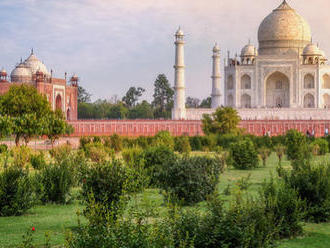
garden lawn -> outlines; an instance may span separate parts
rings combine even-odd
[[[33,235],[34,243],[41,248],[45,241],[45,232],[50,233],[51,242],[52,246],[64,244],[66,229],[74,228],[77,227],[77,216],[76,214],[77,210],[82,211],[83,207],[77,203],[67,205],[53,205],[37,206],[31,209],[23,216],[11,217],[0,217],[0,248],[17,247],[22,241],[22,235],[32,228],[32,226],[36,228]],[[81,222],[85,222],[83,218]]]

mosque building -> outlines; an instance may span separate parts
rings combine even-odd
[[[77,120],[77,106],[78,84],[78,77],[75,75],[70,78],[69,83],[67,80],[53,77],[53,71],[49,72],[46,67],[36,56],[32,49],[30,56],[24,61],[21,60],[12,71],[9,77],[3,68],[0,72],[0,94],[6,93],[12,85],[27,84],[36,87],[38,92],[46,96],[53,110],[59,109],[62,110],[67,120]]]
[[[241,51],[240,57],[231,58],[229,52],[224,67],[223,88],[220,84],[220,50],[217,44],[213,49],[212,94],[212,104],[211,109],[185,109],[184,48],[184,35],[181,29],[177,30],[175,44],[176,48],[175,71],[175,98],[172,119],[181,119],[196,120],[201,119],[204,113],[211,113],[220,105],[235,107],[243,120],[265,120],[270,119],[277,120],[304,120],[317,119],[321,120],[330,119],[330,67],[327,63],[326,55],[317,45],[312,42],[311,28],[304,18],[299,15],[285,0],[261,22],[258,32],[258,38],[259,44],[258,48],[249,42]]]

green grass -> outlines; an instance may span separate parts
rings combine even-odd
[[[0,247],[16,247],[22,240],[22,235],[33,226],[37,229],[33,235],[36,244],[41,247],[45,239],[45,232],[51,233],[51,244],[58,247],[64,243],[65,233],[66,229],[77,227],[77,222],[76,211],[84,209],[82,205],[75,203],[70,205],[55,205],[37,206],[28,211],[25,215],[17,217],[4,217],[0,218]],[[276,176],[276,168],[278,161],[276,155],[272,154],[267,163],[267,167],[261,167],[254,170],[237,170],[229,168],[220,176],[220,181],[218,188],[222,198],[229,200],[232,196],[223,194],[224,190],[229,183],[232,193],[237,189],[237,181],[243,177],[247,177],[250,173],[250,185],[247,191],[251,196],[257,196],[259,188],[264,180],[269,178],[271,175]],[[330,223],[315,224],[309,223],[305,223],[305,235],[291,240],[284,240],[279,243],[280,248],[330,248]],[[166,207],[164,203],[163,197],[158,189],[146,189],[142,194],[138,194],[130,203],[130,206],[137,207],[143,209],[157,209],[162,216],[166,211]],[[329,161],[330,155],[318,157],[313,160],[316,162]],[[283,161],[282,165],[285,167],[290,167],[289,161]],[[197,206],[204,209],[205,203],[201,203]]]

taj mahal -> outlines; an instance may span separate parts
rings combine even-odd
[[[330,120],[330,70],[325,53],[312,41],[311,29],[308,23],[285,0],[261,22],[258,32],[258,38],[259,46],[257,47],[250,43],[244,46],[239,57],[230,57],[229,52],[226,56],[224,68],[224,77],[221,76],[220,47],[216,44],[212,51],[213,72],[211,77],[212,87],[211,97],[212,104],[210,109],[185,109],[185,91],[184,34],[180,27],[175,36],[175,82],[174,86],[175,92],[174,107],[172,111],[172,119],[177,120],[183,119],[192,120],[200,120],[204,113],[211,113],[221,105],[235,107],[243,120]],[[221,82],[225,85],[221,88]]]

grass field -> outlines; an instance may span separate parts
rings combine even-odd
[[[51,244],[55,247],[59,247],[64,243],[65,233],[67,229],[71,229],[77,227],[77,219],[76,214],[77,210],[82,210],[83,206],[77,201],[69,205],[55,205],[37,206],[28,211],[25,215],[17,217],[0,217],[0,247],[15,247],[22,241],[22,235],[33,225],[36,229],[33,236],[36,244],[41,248],[45,238],[45,231],[51,234]],[[262,167],[251,171],[243,171],[228,169],[221,175],[218,190],[224,199],[230,199],[232,196],[222,194],[227,186],[230,185],[230,190],[235,191],[237,187],[237,181],[243,177],[247,177],[250,173],[250,185],[247,191],[251,195],[257,196],[261,183],[272,175],[276,175],[277,158],[273,153],[268,161],[266,169]],[[330,248],[330,223],[318,224],[305,223],[305,236],[294,239],[282,241],[278,244],[280,248]],[[161,212],[166,210],[163,203],[163,198],[158,189],[146,189],[143,193],[138,195],[132,201],[130,205],[137,205],[141,208],[147,207],[153,209],[159,209]],[[330,156],[315,158],[320,161],[329,160]],[[285,167],[289,166],[288,162],[284,160],[283,165]],[[198,207],[203,207],[205,203],[200,203]]]

